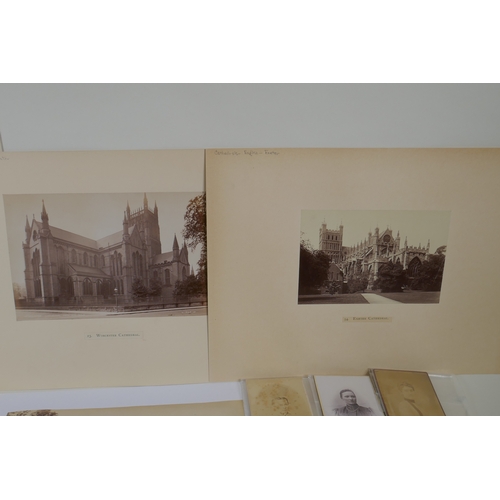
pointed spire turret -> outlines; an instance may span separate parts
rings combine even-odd
[[[145,192],[144,195],[144,209],[147,210],[148,208],[148,202],[147,197]]]
[[[127,201],[126,214],[128,219],[130,219],[130,215],[131,213],[129,203],[127,199]]]
[[[42,227],[45,229],[49,229],[48,221],[49,221],[48,213],[47,212],[44,204],[44,200],[42,200],[42,210],[41,214],[42,222]]]
[[[173,251],[173,260],[175,261],[179,260],[179,247],[178,242],[176,236],[176,234],[174,234],[174,240],[172,249]]]
[[[25,232],[26,234],[26,243],[29,243],[29,240],[31,236],[31,228],[28,219],[27,214],[26,216]]]
[[[123,225],[123,235],[129,235],[128,229],[129,229],[128,219],[127,217],[127,213],[125,210],[124,214]]]

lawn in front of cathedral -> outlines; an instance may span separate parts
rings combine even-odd
[[[359,293],[355,293],[353,294],[338,294],[332,295],[328,294],[316,295],[299,295],[298,300],[298,304],[366,304],[369,302]]]
[[[379,293],[378,295],[385,297],[392,300],[406,304],[435,304],[439,303],[440,295],[440,291],[415,291],[411,290],[400,293]]]
[[[365,295],[375,295],[397,302],[405,304],[439,304],[440,292],[406,290],[403,292],[389,293],[371,292],[363,294]],[[298,302],[300,304],[367,304],[370,302],[360,293],[353,293],[351,294],[338,294],[332,295],[328,294],[314,295],[300,295]]]

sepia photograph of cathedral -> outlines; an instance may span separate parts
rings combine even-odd
[[[88,194],[48,194],[4,195],[4,201],[15,306],[18,320],[31,319],[77,319],[142,313],[150,315],[181,315],[189,308],[189,314],[206,314],[206,293],[204,289],[206,268],[206,234],[195,234],[191,225],[186,231],[190,217],[204,216],[204,195],[200,193],[92,193]],[[202,232],[207,230],[203,224],[197,228]]]
[[[407,303],[422,304],[439,303],[444,272],[450,217],[450,213],[443,211],[349,211],[303,210],[301,216],[301,228],[298,297],[298,304],[342,304],[365,303],[384,304]]]

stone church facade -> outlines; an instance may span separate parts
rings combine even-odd
[[[395,264],[401,264],[410,277],[415,276],[423,262],[429,259],[430,251],[430,240],[425,247],[408,246],[407,239],[401,244],[399,233],[394,238],[392,230],[388,228],[382,232],[376,227],[374,233],[369,232],[367,238],[352,247],[343,246],[343,225],[339,226],[337,230],[328,230],[324,222],[320,228],[319,249],[330,255],[330,260],[341,270],[343,279],[347,281],[354,276],[367,272],[369,276],[369,285],[377,279],[380,268],[386,263],[391,262]]]
[[[162,253],[157,204],[150,210],[146,194],[144,197],[144,206],[133,211],[127,203],[121,230],[106,237],[95,240],[50,225],[48,213],[42,199],[41,222],[34,219],[30,223],[26,217],[26,238],[23,244],[27,302],[44,305],[69,305],[73,304],[96,305],[116,302],[125,303],[133,302],[132,286],[135,280],[139,280],[148,287],[154,279],[161,281],[163,301],[172,298],[175,283],[186,279],[190,272],[187,244],[180,248],[175,234],[171,252]]]

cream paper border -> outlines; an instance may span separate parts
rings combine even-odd
[[[208,225],[210,368],[211,381],[234,380],[240,378],[299,376],[308,373],[319,375],[364,375],[369,367],[421,370],[437,373],[496,373],[500,371],[500,309],[498,305],[500,232],[497,225],[500,212],[500,149],[312,149],[242,150],[207,150],[207,203]],[[431,210],[452,212],[443,284],[439,304],[405,304],[297,305],[297,293],[301,210]],[[392,322],[369,323],[343,322],[344,317],[368,316],[392,317]]]
[[[0,308],[2,315],[2,324],[0,332],[0,390],[15,390],[118,386],[137,386],[208,382],[207,317],[119,318],[72,320],[16,321],[7,243],[3,199],[0,205]],[[0,165],[1,194],[57,193],[196,192],[204,192],[204,150],[166,151],[47,152],[27,153],[2,153]],[[86,334],[109,333],[141,332],[141,340],[113,340],[87,341]]]

